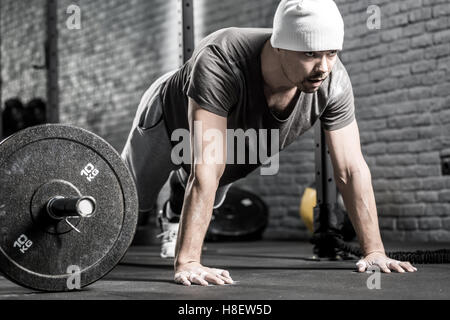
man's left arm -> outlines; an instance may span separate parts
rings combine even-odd
[[[334,175],[337,187],[341,193],[351,221],[356,231],[361,248],[364,254],[364,258],[357,262],[358,271],[363,272],[372,265],[376,265],[384,272],[389,273],[391,269],[400,272],[413,272],[417,270],[408,262],[404,262],[391,259],[386,256],[380,233],[375,200],[371,179],[371,174],[362,154],[360,143],[359,132],[356,120],[355,118],[350,124],[340,129],[329,131],[324,129],[327,144],[329,149],[334,170]]]

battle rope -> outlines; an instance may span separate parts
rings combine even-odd
[[[409,261],[410,263],[421,264],[439,264],[450,263],[450,249],[440,249],[435,251],[425,250],[419,250],[412,252],[403,251],[387,252],[385,253],[389,258],[402,261]],[[326,234],[314,235],[314,240],[311,242],[321,245],[329,245],[358,257],[362,257],[363,254],[359,246],[352,245],[347,243],[338,236],[334,234]]]

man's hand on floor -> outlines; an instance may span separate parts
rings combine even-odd
[[[374,265],[378,266],[381,270],[381,271],[385,273],[389,273],[393,270],[403,274],[405,271],[414,272],[418,269],[414,267],[408,262],[398,261],[387,257],[384,253],[378,252],[373,252],[368,255],[363,259],[359,260],[356,264],[359,272],[365,272],[369,268]]]
[[[189,286],[192,284],[196,284],[206,286],[209,284],[217,285],[232,284],[234,283],[228,271],[220,269],[204,267],[199,263],[195,262],[191,262],[183,265],[177,266],[175,273],[174,280],[177,283]]]

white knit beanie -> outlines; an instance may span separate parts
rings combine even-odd
[[[282,0],[279,5],[275,14],[271,39],[272,47],[277,48],[295,51],[304,51],[308,52],[313,51],[342,50],[344,35],[344,23],[341,15],[334,1],[332,0]]]

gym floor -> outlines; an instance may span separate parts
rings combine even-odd
[[[0,299],[78,299],[82,300],[97,299],[203,300],[250,300],[345,299],[353,300],[360,299],[450,299],[450,264],[439,264],[417,265],[418,272],[401,274],[381,274],[380,289],[368,289],[367,281],[371,274],[355,272],[355,260],[343,261],[312,261],[312,247],[308,242],[278,241],[256,241],[251,242],[217,243],[206,243],[203,255],[203,263],[208,266],[228,269],[236,283],[235,285],[202,287],[198,286],[185,287],[173,283],[172,260],[159,258],[160,245],[144,246],[132,246],[120,264],[104,278],[79,292],[57,293],[41,293],[20,287],[0,276]],[[449,248],[450,244],[419,244],[409,243],[401,245],[386,243],[386,251],[414,250]]]

